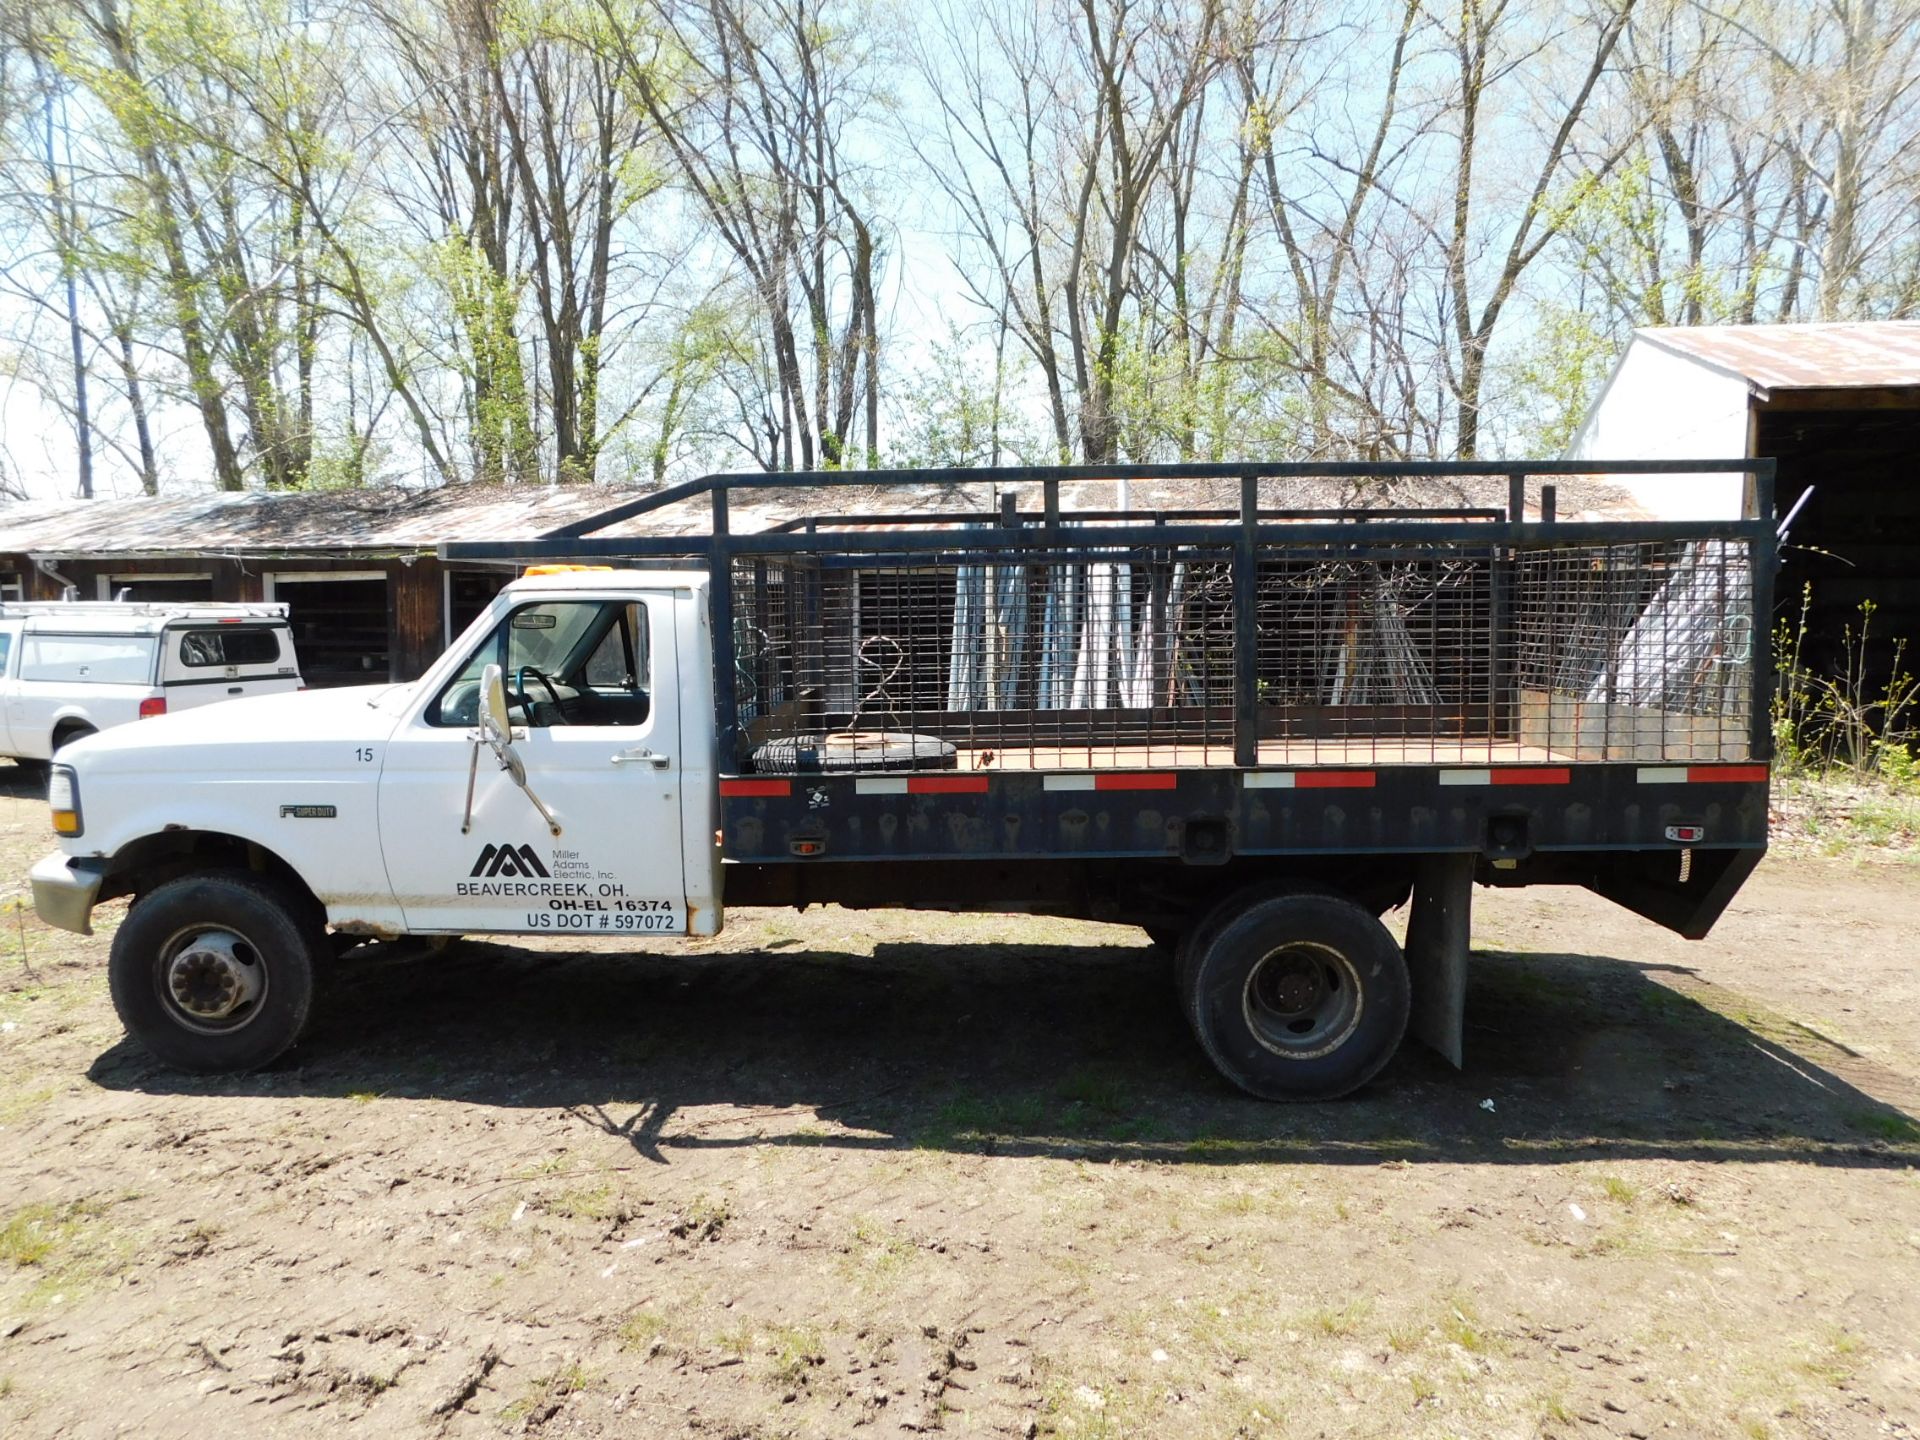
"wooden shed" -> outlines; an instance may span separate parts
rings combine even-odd
[[[1798,505],[1775,591],[1783,611],[1794,615],[1808,586],[1813,599],[1807,659],[1818,666],[1836,664],[1847,626],[1858,627],[1862,600],[1875,603],[1874,631],[1884,642],[1903,635],[1920,644],[1920,488],[1913,475],[1920,452],[1920,321],[1638,329],[1569,448],[1569,459],[1771,457],[1778,463],[1774,518],[1783,518]],[[1750,513],[1754,498],[1723,477],[1663,477],[1631,486],[1641,507],[1660,518],[1687,519]]]
[[[289,602],[305,675],[320,686],[416,678],[516,572],[513,566],[443,565],[435,551],[444,540],[532,538],[626,497],[603,488],[502,488],[459,486],[426,491],[380,490],[221,493],[138,499],[20,503],[0,507],[0,598],[274,601]],[[650,529],[699,527],[695,515],[658,518]]]

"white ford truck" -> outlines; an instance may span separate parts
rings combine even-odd
[[[0,753],[37,765],[74,740],[128,722],[242,697],[295,691],[303,686],[285,604],[185,604],[69,601],[0,603]]]
[[[1061,521],[1056,485],[1091,472],[1032,470],[1045,510],[821,520],[745,536],[727,530],[731,488],[847,483],[847,475],[716,477],[633,502],[548,540],[445,546],[451,557],[660,561],[672,569],[543,564],[515,581],[418,682],[240,701],[105,732],[61,751],[48,790],[60,848],[31,872],[40,916],[83,934],[101,900],[133,898],[111,946],[110,990],[129,1032],[164,1061],[202,1071],[263,1066],[298,1040],[320,975],[354,937],[479,933],[618,938],[716,934],[728,905],[915,907],[1089,917],[1139,926],[1174,955],[1185,1019],[1220,1072],[1250,1093],[1279,1099],[1342,1095],[1377,1073],[1409,1029],[1459,1063],[1472,885],[1581,884],[1687,936],[1705,935],[1765,851],[1768,784],[1765,629],[1774,542],[1771,521],[1602,523],[1529,517],[1522,476],[1507,506],[1344,515],[1262,509],[1256,484],[1275,467],[1182,467],[1241,480],[1242,507]],[[704,489],[715,501],[711,536],[594,540],[583,530]],[[1404,948],[1377,917],[1412,898]],[[922,484],[920,472],[851,472],[862,483]],[[944,484],[1007,482],[1005,473],[942,476]]]

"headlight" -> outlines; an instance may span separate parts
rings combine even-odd
[[[53,829],[62,837],[76,837],[84,833],[78,781],[74,770],[68,766],[57,765],[51,768],[48,787],[48,800],[52,813]]]

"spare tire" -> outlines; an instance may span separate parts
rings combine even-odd
[[[824,734],[785,737],[766,742],[753,751],[753,767],[757,773],[835,773],[957,769],[956,747],[938,737],[904,732],[838,731]]]

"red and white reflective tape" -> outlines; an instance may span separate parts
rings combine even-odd
[[[1462,786],[1466,787],[1564,785],[1571,784],[1571,773],[1568,767],[1540,766],[1520,766],[1479,769],[1445,770],[1438,771],[1438,783],[1443,786]]]
[[[1330,789],[1375,788],[1377,781],[1376,772],[1369,770],[1308,770],[1304,771],[1254,771],[1243,774],[1243,787],[1253,789],[1271,788],[1280,789]]]
[[[853,777],[856,794],[870,795],[933,794],[984,794],[991,788],[988,775],[918,774]],[[1044,774],[1042,780],[1045,791],[1075,792],[1175,791],[1178,787],[1178,772],[1084,772]],[[1437,770],[1437,784],[1446,787],[1569,786],[1572,769],[1562,766],[1529,765],[1519,766]],[[1309,769],[1243,771],[1241,779],[1245,789],[1372,789],[1378,784],[1374,770]],[[1770,768],[1763,764],[1708,764],[1637,767],[1638,784],[1767,783]],[[724,797],[789,797],[793,792],[790,778],[723,778],[718,785]]]
[[[1163,791],[1177,789],[1178,778],[1175,772],[1083,772],[1070,774],[1046,774],[1043,779],[1043,789],[1050,791]]]
[[[1769,766],[1762,764],[1712,764],[1708,765],[1642,767],[1637,769],[1637,781],[1641,784],[1756,783],[1766,783],[1769,778]]]
[[[792,783],[786,779],[734,778],[719,780],[719,793],[724,797],[785,797],[791,795]]]
[[[855,788],[857,794],[934,794],[985,793],[989,788],[988,776],[983,775],[901,775],[862,777],[856,779]]]

